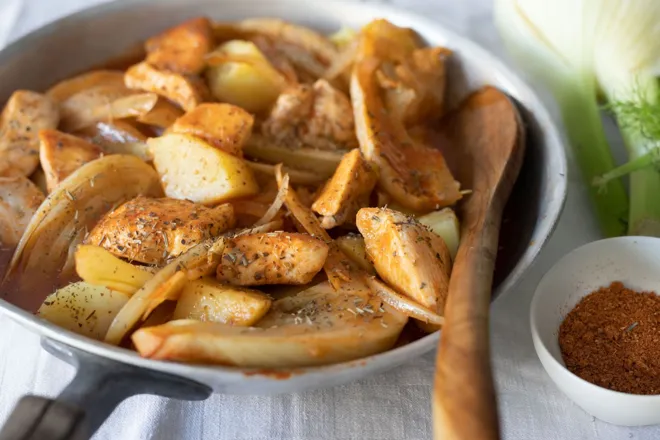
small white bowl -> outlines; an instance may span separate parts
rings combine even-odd
[[[563,362],[558,341],[558,331],[563,319],[582,298],[593,291],[614,281],[621,281],[631,289],[660,292],[660,238],[640,237],[620,237],[593,242],[575,250],[558,261],[543,278],[537,288],[531,306],[531,328],[534,345],[543,366],[556,385],[570,398],[587,412],[600,420],[617,425],[634,426],[660,424],[660,395],[634,395],[609,390],[587,382],[569,371]]]

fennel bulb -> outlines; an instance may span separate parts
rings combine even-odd
[[[654,167],[638,170],[631,175],[629,208],[624,187],[618,175],[603,176],[615,167],[600,117],[599,94],[611,102],[626,102],[640,105],[654,105],[658,97],[658,86],[655,75],[660,62],[660,0],[495,0],[496,24],[511,54],[533,77],[539,80],[553,92],[561,110],[568,137],[583,175],[590,189],[590,194],[603,233],[608,236],[622,235],[627,232],[635,235],[660,235],[660,182],[660,173]],[[622,106],[613,105],[631,160],[637,161],[646,156],[652,146],[636,124],[622,124]]]

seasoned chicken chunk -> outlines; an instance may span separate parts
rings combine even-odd
[[[363,208],[357,214],[357,226],[364,237],[367,253],[380,277],[401,293],[406,295],[433,311],[442,314],[448,290],[448,285],[451,268],[451,257],[443,240],[414,219],[399,212],[384,208]]]
[[[125,85],[129,88],[155,93],[174,102],[187,111],[191,110],[203,102],[210,100],[210,93],[206,85],[199,77],[191,75],[184,75],[172,72],[158,70],[146,62],[142,62],[131,67],[126,71],[125,78]]]
[[[204,17],[191,19],[147,40],[145,44],[145,49],[147,53],[146,62],[159,69],[184,74],[199,74],[204,68],[206,63],[204,57],[213,47],[213,33],[210,21]]]
[[[84,243],[101,246],[120,257],[148,264],[161,264],[171,257],[177,256],[206,239],[216,237],[234,226],[235,221],[233,207],[228,204],[210,208],[187,201],[166,198],[154,199],[143,197],[137,197],[104,216],[88,236]]]
[[[39,163],[39,145],[38,132],[42,129],[52,129],[57,127],[59,120],[59,112],[57,104],[49,97],[34,92],[23,90],[18,90],[11,95],[0,117],[0,176],[28,176],[32,174]]]
[[[24,231],[37,209],[44,200],[44,194],[27,178],[23,176],[17,176],[15,177],[0,177],[0,248],[11,248],[17,245]]]
[[[312,86],[305,84],[301,84],[287,88],[278,98],[275,105],[263,127],[263,134],[282,143],[297,146],[303,145],[326,150],[341,148],[350,149],[357,146],[354,125],[353,113],[350,100],[344,93],[336,89],[325,80],[321,79]]]
[[[84,164],[102,156],[103,152],[99,147],[81,138],[55,130],[48,129],[39,131],[40,147],[40,159],[42,167],[45,173],[48,192],[50,192],[63,180]]]
[[[330,229],[340,225],[349,220],[353,220],[358,210],[363,207],[368,205],[368,199],[377,181],[377,174],[363,157],[359,149],[355,149],[345,154],[333,176],[326,185],[318,198],[312,206],[313,210],[322,216],[321,224],[323,228]]]
[[[243,146],[251,135],[254,122],[254,117],[242,108],[230,104],[218,103],[206,103],[198,106],[177,119],[170,128],[169,132],[189,134],[202,138],[212,145],[226,152],[238,157],[242,157],[242,150]]]
[[[226,241],[221,262],[217,270],[217,277],[219,281],[231,284],[243,286],[278,284],[308,284],[318,272],[322,269],[328,254],[328,245],[323,241],[307,234],[280,232],[256,234],[238,236]]]

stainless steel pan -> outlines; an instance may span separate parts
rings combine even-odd
[[[486,83],[499,87],[517,100],[523,112],[528,131],[527,154],[520,177],[505,213],[494,295],[500,295],[512,287],[530,265],[550,235],[562,209],[566,191],[566,161],[560,135],[537,97],[518,76],[477,45],[431,21],[390,7],[338,1],[272,0],[128,0],[107,4],[84,11],[55,22],[19,40],[0,53],[0,102],[4,102],[14,90],[21,88],[40,90],[63,78],[122,55],[153,34],[188,17],[206,15],[216,19],[231,20],[257,16],[279,17],[329,32],[346,25],[356,28],[375,18],[386,18],[400,25],[412,27],[431,43],[452,48],[458,55],[452,67],[451,100],[455,102],[468,91]],[[150,393],[185,399],[205,399],[211,393],[261,394],[291,392],[340,384],[394,367],[432,350],[437,344],[439,333],[430,335],[405,346],[358,361],[275,374],[227,367],[199,366],[142,359],[132,351],[107,345],[72,333],[48,323],[0,298],[0,311],[41,336],[43,345],[49,352],[77,366],[77,375],[56,400],[23,397],[1,434],[0,439],[40,439],[89,438],[121,401],[134,394]]]

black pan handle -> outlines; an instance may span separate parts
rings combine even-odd
[[[143,394],[151,394],[183,400],[204,400],[209,397],[212,391],[209,387],[187,379],[106,359],[48,339],[42,339],[42,346],[53,355],[75,366],[77,370],[75,377],[56,399],[50,399],[34,396],[26,396],[20,399],[11,415],[0,432],[0,440],[88,440],[122,401],[134,395]]]

